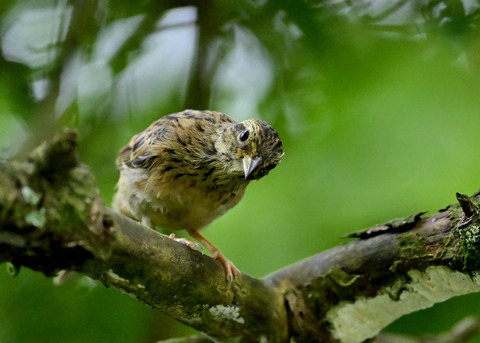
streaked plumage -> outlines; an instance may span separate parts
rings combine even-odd
[[[221,112],[187,110],[183,112],[171,114],[157,120],[145,130],[134,136],[126,146],[120,150],[117,161],[120,176],[114,201],[114,208],[125,215],[137,220],[152,228],[158,226],[171,230],[186,230],[209,249],[212,257],[216,258],[225,265],[228,278],[232,279],[232,272],[238,272],[234,265],[222,255],[218,249],[201,235],[199,231],[238,203],[244,195],[245,189],[251,180],[258,179],[264,176],[279,163],[283,155],[282,144],[277,132],[268,124],[260,120],[250,119],[239,123]]]

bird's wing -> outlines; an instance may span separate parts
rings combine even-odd
[[[165,117],[163,117],[153,123],[145,130],[133,136],[129,143],[120,150],[116,160],[117,168],[121,169],[124,164],[131,168],[143,168],[147,169],[151,167],[153,160],[161,156],[164,150],[169,148],[172,136],[174,136],[174,129],[170,120]]]
[[[205,151],[214,152],[214,139],[217,135],[219,128],[229,124],[236,123],[236,121],[223,113],[211,111],[205,111],[187,110],[182,112],[171,114],[161,118],[154,122],[144,131],[134,136],[126,146],[121,149],[117,158],[117,168],[121,169],[124,164],[131,168],[141,168],[150,169],[154,166],[162,163],[166,155],[171,155],[175,152],[179,152],[178,155],[187,155],[191,154],[191,148],[200,144]]]

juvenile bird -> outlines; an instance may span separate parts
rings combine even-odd
[[[212,257],[218,260],[225,266],[227,279],[233,281],[233,273],[239,273],[238,269],[212,244],[199,231],[237,204],[243,196],[246,188],[250,181],[260,179],[278,164],[284,154],[281,141],[276,131],[264,121],[253,119],[238,122],[223,113],[212,111],[185,110],[185,111],[164,116],[151,124],[147,129],[133,136],[129,143],[120,150],[116,162],[120,175],[113,204],[114,209],[123,214],[136,220],[153,229],[157,226],[171,230],[185,230],[209,250]],[[182,239],[176,239],[193,248],[192,243]]]

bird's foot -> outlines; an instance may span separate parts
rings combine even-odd
[[[234,279],[234,274],[237,275],[241,274],[241,271],[229,260],[218,250],[218,249],[212,253],[211,257],[217,260],[221,263],[222,263],[225,268],[227,280],[231,283],[233,283]]]
[[[171,233],[168,237],[173,240],[182,244],[185,245],[193,250],[199,250],[203,252],[201,246],[197,243],[192,242],[184,238],[176,238],[175,234],[173,233]]]
[[[210,253],[210,257],[211,257],[219,261],[225,267],[226,275],[226,279],[232,284],[234,280],[234,274],[237,275],[241,274],[240,270],[229,260],[223,255],[219,249],[210,242],[197,231],[190,231],[189,234],[200,242],[208,249]]]

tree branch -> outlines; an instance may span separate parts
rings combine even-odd
[[[297,263],[266,277],[265,281],[275,287],[287,282],[302,297],[300,302],[297,296],[292,297],[294,303],[290,307],[290,311],[297,319],[288,321],[307,327],[296,328],[294,332],[309,333],[311,327],[319,332],[319,341],[335,339],[344,342],[361,342],[376,335],[380,330],[401,316],[428,307],[456,296],[480,291],[478,272],[479,266],[479,239],[478,212],[470,217],[465,216],[460,206],[455,204],[423,220],[417,215],[395,220],[353,235],[366,237],[329,250]],[[478,193],[470,201],[476,208],[479,201]]]
[[[41,145],[25,159],[0,163],[0,262],[10,262],[17,268],[25,266],[51,276],[61,270],[73,270],[99,280],[107,287],[117,289],[205,333],[217,341],[254,341],[285,342],[292,338],[297,342],[360,342],[375,335],[384,327],[400,316],[427,307],[454,296],[479,291],[480,229],[478,214],[479,196],[459,196],[460,205],[453,205],[429,217],[421,219],[421,213],[402,219],[391,221],[354,235],[360,239],[329,250],[299,262],[258,280],[243,274],[236,277],[232,286],[225,279],[223,266],[218,262],[116,213],[103,205],[90,170],[79,161],[75,152],[77,135],[67,129],[50,141]],[[206,336],[182,340],[193,342],[207,341]]]

